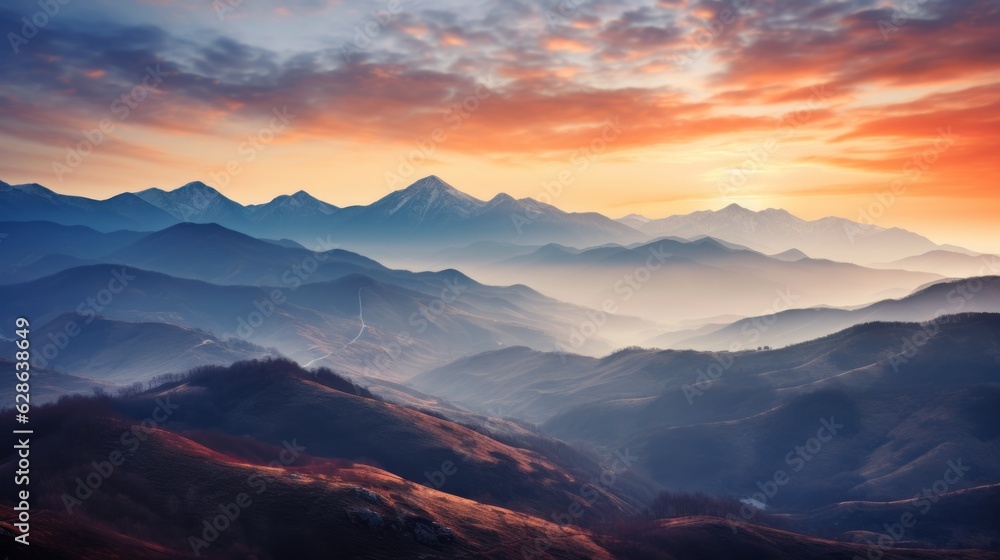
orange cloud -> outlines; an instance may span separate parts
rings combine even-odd
[[[561,37],[553,37],[542,40],[542,47],[550,51],[562,51],[582,53],[590,52],[593,50],[593,46],[579,40]]]

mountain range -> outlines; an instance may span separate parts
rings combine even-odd
[[[0,182],[0,221],[50,221],[66,225],[84,225],[103,232],[125,229],[152,232],[181,222],[214,223],[259,238],[289,238],[310,248],[328,242],[378,258],[390,258],[409,265],[424,262],[428,254],[481,241],[525,245],[563,244],[580,249],[609,243],[628,244],[668,236],[693,240],[708,236],[771,255],[795,249],[809,256],[865,264],[890,262],[935,251],[975,254],[959,247],[938,245],[917,234],[897,228],[882,228],[833,217],[812,221],[802,220],[783,210],[752,211],[733,204],[719,211],[704,211],[652,220],[634,214],[616,221],[597,213],[571,213],[530,198],[516,199],[502,192],[486,202],[466,194],[436,176],[425,177],[366,206],[339,207],[322,201],[301,190],[291,195],[282,195],[265,204],[241,205],[198,180],[171,191],[153,188],[101,200],[58,194],[38,184],[12,185]]]
[[[644,239],[644,234],[597,213],[569,213],[531,199],[517,200],[503,193],[485,202],[461,192],[435,176],[428,176],[367,206],[337,207],[314,198],[304,191],[277,197],[269,203],[245,206],[231,200],[212,187],[200,182],[193,182],[171,191],[153,188],[133,193],[125,193],[104,201],[60,195],[37,184],[12,186],[0,184],[0,221],[40,220],[69,225],[85,225],[102,232],[120,229],[157,230],[180,222],[213,223],[257,237],[287,237],[311,247],[332,238],[336,244],[362,250],[369,254],[407,255],[415,247],[422,249],[442,248],[455,245],[456,241],[499,240],[534,243],[550,242],[596,244],[611,241],[629,242]],[[399,245],[411,247],[404,251]]]
[[[945,246],[904,230],[869,228],[836,217],[807,222],[778,209],[753,212],[737,206],[660,220],[575,213],[503,194],[481,201],[431,175],[366,206],[336,207],[301,191],[258,205],[241,205],[202,183],[122,194],[104,201],[61,195],[37,185],[0,185],[0,364],[14,369],[20,337],[31,337],[32,558],[460,558],[687,559],[691,558],[1000,559],[996,511],[1000,501],[1000,436],[994,414],[1000,403],[1000,264],[997,257]],[[9,485],[0,489],[0,533],[15,533],[16,497]],[[919,518],[885,547],[873,548],[895,520]],[[0,476],[13,477],[21,459],[11,447],[0,453]],[[13,331],[17,316],[30,319],[30,333]],[[0,396],[13,403],[21,390],[11,383]]]
[[[608,245],[581,250],[551,243],[534,251],[493,262],[474,264],[467,261],[463,269],[482,281],[494,284],[525,283],[547,295],[581,305],[597,308],[610,301],[618,312],[666,324],[727,314],[753,316],[815,305],[842,306],[861,305],[889,297],[902,297],[927,284],[944,278],[940,275],[931,273],[871,268],[823,259],[776,257],[710,238],[691,241],[675,238],[662,238],[649,242],[626,246]]]
[[[25,280],[0,286],[0,317],[30,316],[39,328],[66,313],[86,313],[88,326],[96,316],[130,323],[135,329],[145,323],[168,323],[186,329],[199,329],[220,340],[237,337],[278,351],[305,364],[338,365],[348,374],[398,379],[475,352],[524,343],[544,350],[565,346],[574,329],[587,320],[592,310],[548,298],[520,284],[504,287],[484,285],[455,270],[417,273],[391,269],[361,255],[338,249],[318,252],[256,239],[215,224],[182,223],[154,233],[137,236],[127,232],[100,233],[85,229],[81,236],[93,240],[91,250],[54,267],[49,250],[61,250],[58,241],[78,233],[81,228],[30,222],[31,236],[18,237],[19,244],[0,244],[0,255],[11,248],[14,255],[31,254],[13,262],[14,274]],[[629,316],[606,315],[606,329],[598,336],[589,337],[578,350],[595,354],[610,351],[615,345],[610,338],[648,336],[657,331],[655,325]],[[122,337],[110,337],[98,349],[125,360],[135,346]],[[134,363],[121,373],[139,381],[159,372],[158,359],[146,359],[147,368]],[[120,276],[128,282],[103,304],[90,302]],[[177,348],[169,336],[149,345]],[[98,348],[75,344],[75,352],[92,352]],[[65,354],[55,364],[69,364]],[[174,364],[181,371],[192,362]],[[71,368],[63,372],[83,375]],[[49,257],[31,261],[37,254]]]
[[[803,220],[782,209],[767,209],[757,213],[735,204],[730,205],[718,211],[700,211],[658,219],[651,219],[635,214],[621,218],[619,222],[639,230],[650,236],[673,236],[690,239],[700,236],[710,236],[720,240],[736,243],[767,254],[798,250],[812,257],[865,264],[890,261],[936,250],[945,250],[972,253],[959,247],[938,245],[923,236],[898,228],[886,228],[835,217],[827,217],[816,220]]]

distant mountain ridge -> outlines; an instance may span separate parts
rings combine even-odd
[[[786,310],[767,316],[750,317],[729,324],[669,333],[655,337],[643,343],[658,347],[704,351],[721,351],[729,349],[734,342],[742,342],[744,346],[763,346],[780,347],[816,339],[869,321],[909,321],[913,322],[936,321],[938,317],[947,313],[971,312],[1000,313],[1000,276],[986,276],[966,279],[938,282],[922,288],[903,298],[882,300],[856,309],[832,308],[807,308]]]
[[[124,193],[105,200],[95,200],[83,197],[58,194],[40,185],[34,183],[14,186],[6,184],[0,185],[0,221],[50,221],[67,225],[83,225],[107,232],[121,229],[142,230],[160,229],[176,223],[176,218],[132,193]]]
[[[713,238],[772,255],[797,250],[809,256],[863,264],[895,261],[942,249],[972,256],[976,253],[957,247],[937,244],[909,230],[865,225],[835,216],[809,221],[777,208],[755,212],[734,204],[718,211],[701,211],[654,220],[635,214],[614,220],[596,212],[572,213],[530,198],[517,199],[503,192],[486,201],[473,197],[431,174],[368,205],[341,207],[319,200],[303,190],[260,204],[241,205],[201,181],[191,182],[171,191],[153,188],[100,200],[60,194],[37,184],[11,185],[0,182],[0,221],[45,220],[67,225],[83,225],[104,232],[122,229],[154,231],[182,222],[215,223],[255,237],[291,239],[313,248],[319,239],[331,238],[346,247],[377,257],[411,255],[415,248],[425,254],[478,242],[536,245],[556,243],[581,249],[611,243],[626,245],[669,236],[685,239]]]
[[[666,324],[729,314],[752,316],[798,307],[861,305],[889,297],[901,297],[926,284],[943,279],[939,274],[868,268],[856,264],[809,258],[797,258],[794,252],[772,257],[754,250],[739,248],[711,237],[703,237],[694,241],[665,237],[651,242],[626,246],[608,245],[580,250],[557,244],[548,244],[530,253],[517,255],[491,263],[476,263],[468,259],[464,261],[468,273],[491,284],[501,285],[522,282],[550,296],[581,305],[597,308],[609,300],[623,313]]]
[[[119,195],[106,200],[96,200],[59,194],[39,185],[0,185],[0,221],[44,220],[66,225],[83,225],[104,232],[122,229],[146,231],[157,230],[182,222],[213,223],[256,237],[290,238],[307,246],[315,246],[318,239],[334,238],[339,243],[361,250],[384,254],[386,248],[405,255],[414,248],[439,250],[461,242],[494,241],[533,243],[559,242],[589,245],[612,242],[630,243],[646,239],[644,234],[597,213],[570,213],[528,198],[519,200],[503,193],[486,202],[462,192],[433,175],[421,179],[366,206],[339,207],[322,201],[301,190],[292,195],[282,195],[265,204],[241,205],[203,182],[195,181],[170,191],[154,188]]]
[[[796,217],[786,210],[771,208],[754,212],[735,203],[717,211],[707,210],[655,219],[633,214],[622,218],[618,221],[652,236],[676,236],[689,239],[700,236],[709,236],[722,240],[743,245],[768,254],[775,254],[797,249],[812,257],[867,264],[897,260],[939,249],[957,250],[968,254],[972,252],[956,247],[939,245],[920,235],[900,228],[888,228],[864,224],[838,217],[827,217],[811,221]]]

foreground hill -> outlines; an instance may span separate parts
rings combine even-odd
[[[768,560],[792,560],[809,559],[832,560],[855,560],[871,556],[886,560],[994,559],[1000,557],[1000,553],[977,550],[948,551],[905,547],[878,548],[863,544],[851,544],[807,537],[784,531],[744,524],[739,525],[735,532],[733,525],[726,520],[704,517],[687,517],[634,525],[623,536],[605,537],[598,541],[619,558],[633,560],[708,560],[713,559]]]
[[[26,558],[313,558],[334,556],[340,558],[534,558],[573,559],[819,557],[847,560],[864,548],[746,525],[735,532],[725,519],[689,518],[651,523],[637,519],[630,501],[642,497],[643,482],[625,470],[611,483],[597,483],[604,467],[558,442],[539,448],[537,438],[515,447],[459,424],[375,399],[365,390],[325,370],[304,371],[288,361],[274,360],[198,369],[190,374],[163,379],[165,384],[116,398],[74,397],[38,410],[32,452],[34,480],[44,481],[32,490],[33,544]],[[885,558],[969,559],[998,557],[981,552],[893,550]],[[9,489],[0,490],[0,529],[12,533]],[[12,477],[16,455],[9,451],[0,456],[0,475]],[[91,489],[82,481],[101,478]]]
[[[507,414],[539,422],[546,432],[566,440],[630,449],[641,459],[639,469],[670,489],[749,497],[779,469],[798,467],[797,473],[771,506],[813,508],[848,500],[896,500],[908,498],[941,477],[951,461],[962,460],[973,469],[950,490],[1000,482],[1000,437],[991,413],[1000,405],[1000,314],[970,314],[947,317],[935,326],[901,323],[876,323],[857,326],[825,338],[779,350],[714,354],[685,351],[626,350],[602,359],[510,349],[469,358],[415,377],[413,386],[480,410],[501,409]],[[841,425],[837,435],[806,460],[787,457],[827,426],[824,422]]]
[[[931,542],[946,548],[975,548],[1000,550],[1000,536],[996,530],[1000,525],[1000,485],[993,484],[945,493],[936,497],[937,501],[930,504],[922,497],[888,502],[870,501],[841,502],[807,513],[796,513],[780,516],[781,523],[795,532],[816,535],[827,538],[862,542],[875,540],[884,532],[887,520],[898,520],[908,513],[912,515],[919,513],[919,521],[906,529],[901,539],[904,545]]]
[[[269,558],[312,557],[333,545],[343,557],[412,557],[426,551],[453,558],[471,554],[491,558],[512,558],[521,544],[546,533],[560,535],[551,552],[554,558],[609,558],[581,530],[560,528],[542,518],[576,504],[590,521],[626,516],[636,510],[625,497],[644,483],[622,471],[619,484],[595,487],[581,499],[581,487],[601,475],[602,466],[556,441],[544,449],[517,448],[455,423],[375,399],[368,392],[325,370],[307,372],[284,360],[203,368],[142,393],[116,399],[75,397],[39,410],[37,454],[32,455],[42,484],[34,495],[47,523],[110,528],[126,545],[182,553],[190,550],[189,535],[203,535],[202,520],[219,514],[219,504],[231,504],[242,491],[252,496],[252,501],[239,516],[239,525],[205,550],[211,558],[254,554]],[[67,517],[64,494],[75,496],[76,477],[87,477],[93,459],[116,450],[126,455],[125,464],[105,474],[102,484],[94,491],[84,488]],[[0,471],[11,474],[17,463],[9,454],[0,462]],[[97,531],[85,545],[99,548],[107,532]],[[133,433],[130,427],[152,416],[145,430]],[[318,525],[336,530],[299,532],[301,527]],[[42,537],[42,546],[65,550],[58,542]]]
[[[550,558],[573,559],[612,558],[583,532],[531,516],[466,500],[411,483],[376,467],[298,456],[300,464],[272,467],[266,463],[277,459],[236,457],[216,452],[172,432],[154,431],[122,474],[115,473],[70,517],[56,496],[49,497],[39,522],[41,531],[32,547],[43,558],[103,559],[108,558],[319,558],[334,553],[341,558],[466,558],[470,556],[499,559],[519,557],[519,544],[548,533],[561,536],[549,549]],[[91,423],[90,438],[81,444],[97,452],[101,437],[113,442],[121,432],[122,425],[105,430]],[[220,504],[238,512],[224,531],[205,529],[220,514]],[[53,472],[52,491],[73,490],[75,472]],[[280,458],[282,447],[258,447],[257,452]],[[307,530],[303,527],[324,527],[323,531]],[[237,499],[248,506],[236,509]]]
[[[596,463],[580,469],[556,457],[526,448],[514,447],[447,420],[373,398],[366,391],[356,390],[328,373],[319,375],[301,370],[292,363],[280,360],[258,364],[239,363],[228,369],[217,367],[204,368],[172,387],[164,387],[156,394],[170,397],[180,406],[171,420],[180,429],[212,430],[236,436],[250,435],[257,440],[278,445],[292,434],[309,447],[309,453],[314,456],[366,461],[418,483],[431,483],[425,473],[438,471],[448,461],[458,466],[441,484],[449,493],[545,515],[548,505],[570,499],[579,486],[601,473]],[[630,506],[621,498],[607,493],[593,508],[606,515],[630,510]],[[128,406],[138,412],[155,403],[155,396],[142,403],[132,402]],[[573,461],[587,462],[580,456]]]

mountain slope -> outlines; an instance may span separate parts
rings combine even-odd
[[[907,323],[875,323],[857,326],[822,339],[775,351],[708,354],[695,352],[627,350],[599,360],[513,349],[472,357],[418,376],[410,382],[418,389],[480,410],[501,409],[513,416],[541,422],[545,432],[564,439],[632,450],[642,471],[669,489],[746,497],[757,491],[756,482],[771,480],[777,468],[796,473],[792,481],[770,505],[787,508],[821,506],[845,500],[893,500],[907,498],[941,477],[949,462],[961,458],[974,469],[951,486],[951,490],[1000,482],[1000,437],[991,418],[1000,401],[1000,314],[970,314],[951,317],[929,336],[922,325]],[[825,420],[842,426],[835,438],[824,441],[799,466],[793,452],[816,435]]]
[[[902,546],[885,548],[873,547],[866,544],[852,544],[801,536],[789,532],[750,525],[739,525],[737,530],[728,520],[705,517],[687,517],[678,519],[665,520],[635,525],[629,528],[628,538],[605,538],[598,541],[619,558],[643,560],[727,559],[738,560],[789,560],[810,559],[833,560],[855,560],[871,556],[886,560],[935,560],[947,558],[975,560],[1000,557],[998,552],[968,550],[946,551]]]
[[[32,329],[32,336],[41,343],[39,352],[35,357],[35,365],[43,364],[46,368],[93,380],[93,384],[125,384],[159,375],[186,371],[199,365],[218,364],[229,364],[239,360],[271,356],[275,353],[237,339],[221,340],[206,332],[161,322],[126,322],[72,313],[67,313]],[[12,345],[9,353],[5,347],[2,354],[11,361],[14,357]]]
[[[559,534],[561,543],[553,547],[554,558],[610,558],[581,530],[568,526],[563,530],[543,518],[576,502],[589,520],[622,518],[635,510],[623,498],[625,489],[639,480],[626,474],[615,488],[596,488],[590,503],[577,496],[581,486],[602,472],[597,462],[554,441],[549,448],[514,447],[453,422],[380,401],[329,371],[304,371],[289,361],[278,360],[200,369],[139,394],[116,398],[75,398],[39,410],[37,455],[38,475],[49,482],[34,495],[33,512],[44,510],[66,521],[66,495],[74,496],[75,478],[91,466],[76,460],[82,456],[106,456],[113,448],[128,456],[120,472],[113,468],[100,487],[71,507],[74,520],[99,524],[177,552],[191,551],[188,534],[202,535],[202,522],[244,492],[252,497],[230,531],[222,530],[198,550],[214,558],[255,552],[263,557],[285,557],[293,552],[307,558],[336,541],[337,554],[414,557],[425,551],[449,557],[481,556],[508,559],[519,553],[520,544],[540,534]],[[135,441],[120,435],[151,415],[159,419]],[[335,531],[308,531],[289,545],[287,537],[303,525],[321,524]],[[0,471],[12,475],[16,454],[4,454]]]
[[[229,382],[206,373],[182,390],[159,391],[120,401],[74,400],[46,409],[41,422],[48,431],[39,440],[36,466],[48,485],[33,493],[35,510],[51,522],[102,526],[92,540],[131,541],[137,535],[170,558],[199,556],[213,558],[255,555],[261,558],[314,557],[322,551],[355,557],[415,557],[428,553],[446,557],[511,558],[518,544],[541,532],[566,536],[551,552],[556,558],[610,558],[583,532],[567,526],[564,531],[540,518],[450,495],[447,483],[439,491],[423,478],[416,484],[381,468],[327,456],[318,429],[340,434],[359,433],[352,425],[366,420],[334,415],[317,425],[295,413],[266,431],[244,430],[234,437],[213,424],[250,419],[248,411],[225,401],[215,410],[198,390]],[[474,458],[460,464],[451,486],[462,477],[477,477],[506,468],[541,469],[545,459],[531,455],[532,464],[518,462],[529,458],[528,452],[509,448],[458,426],[350,394],[351,389],[327,374],[312,381],[291,372],[268,377],[261,369],[232,370],[263,390],[276,384],[302,390],[312,404],[324,401],[354,403],[357,410],[381,411],[387,438],[396,424],[413,434],[425,430],[419,440],[397,439],[402,450],[424,448],[436,462],[424,465],[417,456],[409,458],[413,471],[441,468],[441,461],[471,454]],[[75,480],[82,472],[76,457],[107,455],[109,444],[129,457],[120,472],[116,469],[67,515],[63,495],[74,496]],[[219,506],[240,502],[243,508],[230,527],[205,537],[203,521],[219,515]],[[166,418],[134,445],[121,437],[122,431],[140,423],[150,410],[168,411]],[[551,499],[552,508],[572,501],[572,496],[545,495],[545,478],[513,477],[514,485],[538,485],[540,496],[522,491],[529,501]],[[101,545],[88,541],[75,557],[98,558]],[[45,548],[60,546],[42,533],[37,536]],[[319,524],[331,530],[301,532],[301,527]],[[0,470],[12,474],[10,457],[5,455]],[[613,507],[611,495],[603,494],[604,508]],[[194,430],[191,420],[213,427]],[[458,443],[458,437],[469,441],[467,448]],[[203,544],[193,543],[191,537],[201,537]]]
[[[622,472],[614,483],[578,485],[603,467],[567,450],[516,448],[459,425],[371,398],[365,391],[327,371],[306,372],[285,361],[241,363],[229,368],[204,368],[138,394],[115,398],[74,398],[40,409],[32,452],[34,475],[47,482],[33,491],[31,558],[246,558],[329,557],[362,558],[619,559],[656,558],[849,558],[866,550],[860,545],[838,543],[742,524],[735,532],[726,520],[697,517],[650,522],[634,519],[619,495],[636,482]],[[892,549],[883,558],[962,560],[997,558],[988,552]],[[14,476],[16,451],[0,453],[0,475]],[[81,481],[101,474],[101,485],[88,489]],[[473,494],[488,502],[507,502],[506,508],[461,496]],[[426,469],[444,469],[451,474],[427,477]],[[4,520],[0,528],[11,533],[15,529]],[[12,499],[5,488],[0,499]],[[323,531],[302,529],[322,525]],[[0,506],[5,517],[13,511]]]

